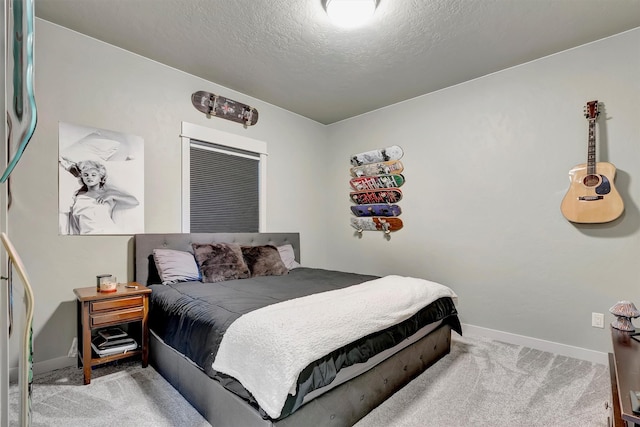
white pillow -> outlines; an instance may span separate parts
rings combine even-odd
[[[287,269],[291,270],[302,266],[295,259],[295,254],[293,248],[291,244],[281,246],[277,247],[278,251],[283,262]]]
[[[154,259],[162,284],[170,284],[187,281],[197,281],[201,280],[199,268],[196,263],[194,255],[188,252],[166,249],[154,249],[153,254]]]

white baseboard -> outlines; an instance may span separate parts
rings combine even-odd
[[[505,342],[512,344],[524,346],[539,350],[596,363],[608,365],[608,355],[605,353],[549,341],[539,339],[500,331],[462,323],[463,335],[471,337],[475,336],[488,338]]]
[[[475,336],[488,338],[506,342],[511,344],[520,345],[569,357],[606,365],[608,364],[608,357],[607,353],[600,352],[539,339],[510,333],[462,323],[463,335],[473,337]],[[76,364],[76,358],[61,357],[33,364],[33,370],[34,374],[44,373],[74,365]],[[16,367],[9,370],[10,382],[17,382],[19,369]]]
[[[52,371],[54,370],[76,365],[76,357],[71,358],[67,357],[57,357],[59,358],[51,359],[46,361],[34,363],[33,366],[33,374],[35,375]],[[19,367],[14,367],[9,370],[9,374],[10,382],[15,383],[18,381],[19,371]]]

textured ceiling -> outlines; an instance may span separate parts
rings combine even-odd
[[[278,106],[325,124],[331,123],[453,85],[640,26],[640,0],[381,0],[373,21],[365,27],[347,30],[332,26],[318,0],[35,0],[36,16]]]

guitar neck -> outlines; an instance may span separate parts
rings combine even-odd
[[[587,168],[587,174],[591,175],[596,173],[596,152],[595,123],[595,119],[589,120],[588,137],[588,145]]]

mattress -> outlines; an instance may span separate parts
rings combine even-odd
[[[374,276],[307,268],[298,268],[283,276],[270,276],[216,283],[187,282],[169,285],[152,285],[149,322],[150,328],[159,338],[192,361],[211,377],[219,381],[224,387],[240,396],[259,410],[259,406],[248,392],[234,379],[217,372],[211,367],[224,333],[233,321],[244,314],[272,304],[316,293],[343,288],[374,279]],[[300,375],[295,396],[289,396],[280,418],[284,418],[321,392],[360,373],[379,361],[428,332],[425,327],[446,323],[460,333],[460,326],[453,301],[449,298],[441,298],[428,305],[413,316],[399,324],[361,339],[331,353],[309,365]],[[339,381],[335,381],[342,370],[346,373]]]

